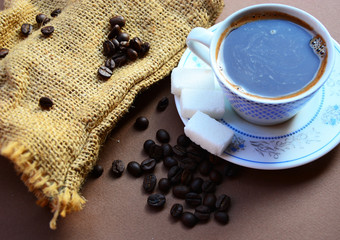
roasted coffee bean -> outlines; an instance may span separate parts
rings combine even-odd
[[[9,49],[3,48],[1,48],[0,51],[0,59],[4,58],[9,52]]]
[[[233,163],[228,163],[225,167],[225,168],[224,172],[226,177],[231,178],[237,177],[239,175],[241,168],[240,166]]]
[[[168,106],[169,104],[169,99],[166,97],[164,97],[160,100],[159,101],[157,105],[157,110],[161,112],[165,110]]]
[[[197,224],[198,220],[194,215],[195,214],[193,214],[189,212],[184,212],[181,217],[181,220],[184,225],[189,228],[191,228],[195,226]]]
[[[201,175],[205,176],[209,175],[210,171],[212,170],[213,166],[209,161],[205,160],[206,161],[201,162],[199,166],[199,171]]]
[[[172,147],[170,144],[166,143],[162,144],[163,153],[163,157],[167,157],[172,155],[173,154]]]
[[[210,154],[208,158],[209,161],[214,165],[216,165],[221,164],[225,162],[226,161],[221,158],[212,154]]]
[[[128,56],[122,55],[116,57],[112,56],[113,61],[114,60],[117,67],[120,67],[126,64],[128,60],[127,57]]]
[[[148,52],[150,48],[150,44],[146,42],[141,45],[141,50],[139,52],[139,57],[141,58],[145,56]]]
[[[135,129],[139,130],[143,130],[147,129],[149,125],[149,121],[146,117],[142,116],[138,117],[135,121],[134,126]]]
[[[130,161],[132,162],[129,162],[127,166],[127,170],[132,176],[136,177],[140,177],[142,175],[143,171],[139,163],[135,161]]]
[[[147,200],[147,204],[152,207],[160,208],[164,206],[166,202],[166,199],[164,195],[162,194],[155,193],[157,194],[153,194],[149,196]]]
[[[190,184],[190,187],[191,191],[198,193],[202,193],[202,189],[203,179],[199,177],[195,177],[197,178],[194,178]]]
[[[172,157],[170,156],[166,157],[165,157],[163,161],[163,165],[167,168],[169,169],[173,167],[174,166],[178,166],[178,161]]]
[[[143,150],[144,148],[145,153],[149,155],[150,151],[150,147],[151,149],[152,145],[155,145],[155,142],[153,140],[149,139],[145,141],[143,145]]]
[[[186,151],[186,153],[187,157],[192,159],[198,164],[202,162],[205,158],[204,152],[203,154],[201,151],[194,149],[190,149]]]
[[[164,129],[159,129],[156,133],[156,138],[159,142],[164,143],[168,143],[170,140],[170,136],[168,132]]]
[[[173,186],[172,191],[174,196],[181,199],[185,199],[187,193],[191,192],[190,191],[189,187],[185,185],[176,185],[178,186]]]
[[[46,97],[41,97],[39,100],[39,104],[41,108],[45,110],[50,110],[48,109],[52,108],[53,104],[53,102],[50,98]]]
[[[131,48],[127,48],[127,55],[129,59],[129,60],[134,61],[138,58],[138,54],[136,50],[135,52],[135,50]]]
[[[120,44],[117,39],[113,38],[112,37],[111,41],[114,45],[116,49],[119,49]],[[118,52],[120,51],[117,52],[112,56],[113,58],[119,56],[117,55],[121,56],[125,54],[122,52]]]
[[[110,24],[113,28],[115,25],[119,25],[121,28],[124,27],[126,22],[123,16],[116,16],[112,18],[109,21]]]
[[[146,175],[145,175],[143,183],[143,189],[148,193],[154,192],[153,191],[156,185],[157,181],[157,179],[155,175],[153,174],[148,174]]]
[[[51,21],[51,19],[47,17],[46,17],[43,22],[42,25],[46,25],[47,23]]]
[[[181,179],[181,174],[182,176],[183,169],[178,166],[174,166],[170,168],[168,172],[168,179],[170,180],[171,184],[175,185],[180,183]]]
[[[111,77],[113,73],[112,70],[105,66],[102,66],[98,69],[98,73],[101,78],[106,79],[107,79]]]
[[[193,192],[190,192],[185,195],[185,200],[186,204],[190,205],[188,206],[196,207],[200,205],[201,205],[202,201],[202,199],[201,195]]]
[[[129,42],[127,41],[122,41],[119,43],[119,47],[120,51],[125,52],[127,52],[127,50],[129,46]]]
[[[41,27],[41,32],[44,36],[48,36],[52,34],[54,31],[54,27],[52,26],[47,26],[42,28]]]
[[[214,213],[214,217],[216,221],[223,225],[226,225],[229,221],[229,216],[227,212],[223,211],[217,211]]]
[[[158,163],[163,157],[163,148],[159,145],[155,144],[151,146],[149,150],[149,157],[155,159]]]
[[[209,220],[210,216],[210,208],[206,206],[202,205],[197,207],[196,206],[194,214],[196,218],[200,221],[205,221]]]
[[[173,151],[176,156],[180,158],[182,158],[186,156],[186,149],[180,146],[181,145],[176,145],[173,147]]]
[[[216,187],[215,183],[209,180],[207,180],[203,182],[202,187],[202,191],[206,193],[210,193],[215,191],[215,187]]]
[[[185,147],[183,148],[188,148],[190,146],[191,142],[190,138],[189,138],[184,134],[182,134],[178,136],[177,140],[177,144],[180,146]]]
[[[230,197],[225,194],[222,194],[217,198],[215,206],[217,210],[224,211],[228,211],[230,207],[231,203],[231,201]]]
[[[117,24],[114,26],[113,27],[108,36],[108,39],[112,39],[116,38],[121,31],[121,27]]]
[[[59,15],[61,13],[61,9],[59,8],[56,9],[51,12],[51,17],[55,17]]]
[[[107,59],[105,62],[105,67],[110,68],[108,69],[113,70],[115,67],[115,63],[113,59]]]
[[[120,32],[117,36],[116,39],[120,42],[125,41],[129,42],[130,35],[128,33],[124,32]]]
[[[180,162],[180,166],[184,169],[186,169],[193,172],[196,170],[197,166],[197,164],[193,159],[185,157],[185,158],[179,160]]]
[[[222,174],[218,171],[214,169],[212,169],[209,174],[209,179],[217,185],[222,183],[223,178]]]
[[[159,181],[158,186],[159,190],[163,193],[168,193],[171,187],[171,184],[169,179],[165,178],[161,178]]]
[[[45,14],[39,14],[37,15],[36,16],[36,22],[39,24],[43,23],[47,17]]]
[[[189,185],[193,177],[193,175],[191,171],[187,169],[184,169],[181,176],[181,184],[185,185]]]
[[[114,160],[112,164],[112,172],[113,176],[118,177],[120,177],[123,173],[125,169],[124,162],[121,160]]]
[[[140,165],[143,171],[146,172],[153,172],[155,168],[156,164],[156,160],[152,158],[148,158],[143,161],[142,162]]]
[[[215,194],[213,193],[209,193],[205,194],[205,195],[203,199],[203,205],[207,206],[212,212],[215,208],[216,202],[217,199]]]
[[[32,30],[33,30],[33,26],[31,24],[25,23],[23,25],[22,23],[21,29],[21,33],[26,36],[29,36],[27,35],[31,34]]]
[[[112,41],[108,40],[107,40],[103,42],[103,52],[104,56],[110,57],[111,56],[115,53],[116,49],[115,50],[115,46]]]
[[[100,165],[95,165],[92,170],[90,174],[92,177],[97,178],[98,178],[102,175],[103,171],[103,167]]]
[[[130,40],[130,44],[129,44],[131,48],[138,52],[141,50],[142,41],[139,39],[141,38],[135,37]]]
[[[183,210],[183,205],[182,205],[178,203],[174,204],[171,208],[170,213],[172,217],[176,218],[180,218],[182,216]]]

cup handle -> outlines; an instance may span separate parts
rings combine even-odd
[[[210,66],[211,66],[210,54],[209,53],[211,41],[212,41],[213,33],[205,28],[198,27],[193,29],[192,30],[189,34],[186,40],[186,43],[189,49],[196,55],[206,63]]]

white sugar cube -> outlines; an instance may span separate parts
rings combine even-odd
[[[211,153],[217,155],[221,155],[226,148],[231,142],[234,135],[234,132],[226,126],[205,114],[199,111],[197,111],[187,123],[184,129],[186,136],[190,138],[194,142]]]
[[[182,89],[187,88],[209,89],[213,89],[215,88],[214,77],[212,70],[208,68],[204,69],[205,68],[177,68],[179,67],[172,69],[171,78],[171,93],[180,97]]]
[[[217,119],[221,119],[225,112],[225,103],[224,96],[223,92],[219,90],[195,89],[183,89],[180,100],[181,114],[184,118],[190,118],[194,115],[196,111],[200,111],[208,115],[213,118]]]

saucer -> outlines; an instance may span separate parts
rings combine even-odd
[[[243,166],[251,168],[268,170],[287,169],[303,165],[313,161],[324,155],[337,146],[340,141],[340,45],[335,41],[336,56],[335,65],[331,74],[326,83],[297,115],[291,119],[281,124],[273,126],[263,126],[255,125],[244,120],[236,114],[226,99],[226,111],[224,117],[219,121],[234,131],[235,134],[232,142],[220,157],[230,162]],[[187,48],[177,67],[198,68],[210,68]],[[178,113],[185,125],[189,119],[181,117],[180,102],[179,97],[175,96],[175,102]],[[215,87],[219,87],[217,83]]]

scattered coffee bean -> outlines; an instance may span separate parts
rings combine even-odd
[[[129,42],[127,41],[122,41],[119,43],[119,47],[120,51],[124,52],[126,53],[126,57],[129,58],[129,54],[128,56],[127,51],[129,46]]]
[[[112,75],[112,70],[105,66],[101,66],[98,70],[98,73],[101,78],[106,79],[110,78]]]
[[[163,193],[168,193],[171,187],[171,184],[169,179],[165,178],[161,178],[159,181],[158,186],[159,190]]]
[[[200,205],[201,205],[202,201],[202,199],[201,195],[193,192],[190,192],[185,195],[185,200],[186,204],[190,205],[188,206],[196,207]]]
[[[187,150],[179,145],[175,145],[173,148],[173,151],[176,156],[180,158],[181,158],[185,157],[187,152],[185,151]]]
[[[145,56],[148,52],[150,48],[150,44],[146,42],[141,45],[141,50],[139,52],[139,57],[141,58]]]
[[[154,158],[158,163],[163,157],[163,148],[159,145],[155,144],[151,146],[149,150],[149,157],[152,158]]]
[[[115,46],[112,41],[108,40],[107,40],[103,42],[103,52],[104,56],[108,56],[108,57],[112,56],[115,52],[116,51]]]
[[[196,218],[200,221],[205,221],[209,220],[210,216],[210,208],[206,206],[202,205],[197,207],[196,206],[194,214]]]
[[[169,169],[173,167],[174,166],[178,166],[178,161],[172,157],[170,156],[166,157],[163,161],[163,165],[167,168]]]
[[[206,193],[210,193],[215,191],[215,185],[216,187],[215,183],[209,180],[207,180],[203,182],[202,187],[202,191]]]
[[[130,35],[128,33],[124,32],[120,32],[116,38],[118,41],[119,42],[125,41],[127,42],[129,41]]]
[[[225,225],[229,222],[229,216],[227,212],[223,211],[216,211],[214,215],[215,220],[220,223],[220,224]]]
[[[42,25],[46,25],[47,23],[51,21],[51,19],[47,17],[46,17],[43,22]]]
[[[184,169],[186,169],[193,172],[196,170],[197,166],[197,164],[193,159],[185,157],[186,158],[180,159],[180,166]]]
[[[147,174],[149,175],[145,175],[143,183],[143,187],[145,191],[149,193],[153,192],[153,191],[155,187],[157,182],[157,178],[156,177],[154,174]]]
[[[131,39],[129,43],[130,47],[136,51],[139,52],[141,49],[142,41],[139,39],[141,38],[135,37]]]
[[[119,49],[120,44],[117,39],[114,38],[110,41],[114,44],[115,48],[115,49]],[[113,55],[113,58],[118,56],[119,54],[121,56],[125,54],[122,52],[117,52],[116,54],[118,55]]]
[[[217,199],[215,194],[213,193],[209,193],[205,194],[205,195],[203,199],[203,205],[207,206],[212,212],[215,208],[216,202]]]
[[[4,58],[9,52],[9,49],[3,48],[1,48],[0,51],[0,59]]]
[[[119,25],[121,28],[124,27],[126,22],[123,16],[116,16],[112,18],[109,21],[109,22],[113,28],[115,25]]]
[[[133,50],[135,49],[129,48],[127,50],[127,55],[129,59],[129,60],[134,61],[138,58],[138,55],[137,51]]]
[[[222,211],[228,211],[230,207],[231,203],[231,201],[230,197],[225,194],[220,195],[218,198],[217,198],[215,206],[217,210]]]
[[[41,32],[44,36],[48,36],[52,34],[54,31],[54,27],[52,26],[47,26],[42,28],[41,27]]]
[[[119,43],[116,38],[121,31],[121,27],[117,24],[114,26],[113,27],[108,36],[108,39],[114,39]]]
[[[189,228],[191,228],[195,226],[197,224],[198,220],[194,215],[195,214],[193,214],[189,212],[184,212],[181,217],[181,220],[184,225]]]
[[[172,155],[173,154],[172,147],[170,144],[166,143],[162,144],[163,153],[163,157],[167,157]]]
[[[41,108],[45,110],[50,110],[48,109],[52,108],[53,104],[53,102],[50,98],[46,97],[41,97],[39,100],[39,104]]]
[[[111,71],[115,68],[115,63],[113,59],[107,59],[105,62],[105,67],[109,68]]]
[[[45,20],[47,17],[45,14],[40,14],[36,15],[36,21],[38,24],[42,24]]]
[[[178,136],[177,140],[177,144],[180,146],[185,147],[183,148],[188,148],[190,146],[191,142],[190,138],[189,138],[184,134],[182,134]]]
[[[128,56],[122,55],[114,58],[112,57],[114,59],[116,66],[120,67],[126,64],[128,60],[127,57]]]
[[[189,185],[193,177],[193,175],[191,171],[187,169],[184,169],[181,176],[181,184],[185,185]]]
[[[185,185],[177,185],[173,187],[172,191],[174,196],[181,199],[185,199],[187,193],[191,192],[190,191],[189,187],[188,187]]]
[[[153,207],[160,208],[164,206],[166,202],[166,199],[164,195],[162,194],[155,193],[157,194],[153,194],[148,197],[147,202],[149,206]]]
[[[61,9],[59,8],[56,9],[51,12],[51,17],[56,17],[61,13]]]
[[[170,136],[168,132],[164,129],[159,129],[156,134],[156,137],[159,142],[164,143],[168,143],[170,140]]]
[[[181,174],[182,176],[183,169],[178,166],[174,166],[170,168],[168,172],[168,179],[170,180],[171,184],[175,185],[180,183],[181,179]]]
[[[155,168],[156,164],[156,160],[152,158],[148,158],[144,160],[143,160],[141,164],[140,163],[141,168],[143,171],[144,172],[153,172]]]
[[[168,107],[169,103],[169,99],[167,97],[163,97],[158,103],[157,106],[157,110],[161,112],[162,111],[163,111]]]
[[[213,166],[209,161],[205,160],[206,161],[201,162],[199,166],[199,171],[201,175],[205,176],[209,175],[210,171],[212,170]]]
[[[92,177],[97,178],[98,178],[102,175],[103,171],[103,167],[100,165],[95,165],[92,170],[90,174]]]
[[[134,124],[135,129],[142,130],[143,130],[147,129],[149,125],[149,121],[146,117],[142,116],[141,116],[137,118]]]
[[[114,160],[112,164],[112,172],[115,177],[120,177],[123,173],[125,169],[124,162],[121,160]]]
[[[139,177],[141,176],[143,172],[139,163],[135,161],[130,161],[132,162],[129,162],[127,166],[127,170],[131,175],[135,177]]]
[[[171,208],[170,213],[172,217],[176,218],[180,218],[182,216],[183,210],[183,206],[181,204],[178,203],[174,204]]]
[[[190,185],[190,190],[197,193],[202,193],[202,189],[203,179],[199,177],[197,177],[193,179]]]
[[[143,150],[144,148],[145,153],[149,155],[151,146],[156,144],[155,143],[153,140],[149,139],[145,141],[143,145]]]
[[[31,24],[25,23],[23,25],[22,23],[21,29],[21,33],[26,36],[29,36],[27,35],[31,34],[32,30],[33,30],[33,26]]]
[[[209,174],[209,179],[217,185],[222,183],[223,178],[222,174],[218,171],[214,169],[212,169]]]

